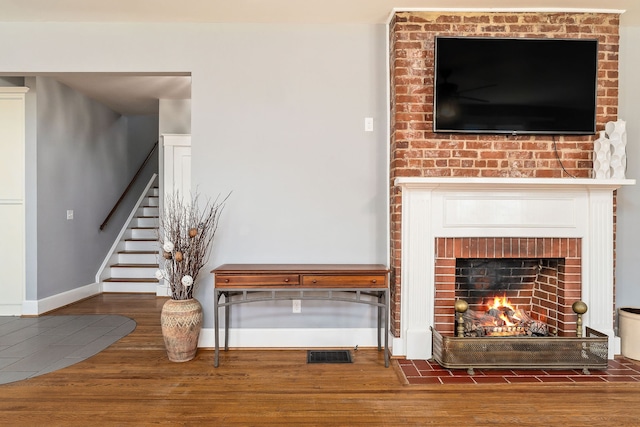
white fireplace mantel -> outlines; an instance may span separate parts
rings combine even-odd
[[[471,177],[467,178],[463,177],[456,178],[446,177],[402,177],[395,179],[395,185],[405,188],[413,188],[417,187],[424,188],[457,189],[494,189],[498,188],[511,189],[563,189],[580,188],[587,189],[591,188],[596,189],[609,189],[612,191],[625,185],[634,185],[636,181],[632,179],[599,179],[579,178],[575,179],[559,178],[483,178]]]
[[[619,339],[615,338],[613,323],[613,191],[623,186],[636,184],[634,179],[615,180],[532,178],[430,178],[406,177],[396,179],[394,183],[402,189],[401,293],[401,336],[393,339],[393,355],[405,355],[409,359],[426,359],[432,356],[432,340],[430,328],[434,324],[435,262],[435,239],[441,237],[573,237],[582,239],[582,298],[590,308],[584,317],[584,324],[607,334],[610,338],[609,358],[619,351]]]

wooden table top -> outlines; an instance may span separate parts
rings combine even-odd
[[[241,273],[264,273],[291,272],[303,274],[324,273],[328,272],[361,274],[366,273],[386,273],[390,270],[385,266],[381,264],[224,264],[211,271],[213,273],[222,273],[226,274]]]

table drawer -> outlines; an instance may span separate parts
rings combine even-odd
[[[275,287],[292,286],[299,285],[299,275],[295,274],[277,274],[235,275],[216,274],[215,279],[216,286],[221,288],[232,287],[241,287],[245,288],[258,287],[267,287],[271,286]]]
[[[310,275],[302,275],[302,287],[323,287],[327,288],[331,287],[354,288],[387,288],[386,275],[319,275],[314,274]]]

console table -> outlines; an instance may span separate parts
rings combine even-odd
[[[214,300],[215,353],[214,366],[219,367],[219,307],[225,307],[225,350],[228,350],[228,342],[230,318],[230,310],[232,305],[271,300],[318,300],[341,301],[371,305],[378,308],[377,328],[378,350],[382,349],[380,334],[384,335],[384,353],[385,367],[389,367],[388,340],[388,319],[389,301],[388,270],[385,266],[376,264],[225,264],[211,271],[215,277]],[[219,301],[224,294],[224,302]]]

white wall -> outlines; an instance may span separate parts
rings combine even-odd
[[[159,134],[191,134],[191,99],[159,99]]]
[[[637,76],[640,68],[640,51],[638,47],[640,40],[640,27],[629,27],[621,26],[620,43],[620,81],[619,118],[626,121],[627,129],[627,169],[626,178],[637,179],[637,185],[618,190],[617,209],[618,214],[617,231],[617,238],[616,303],[618,307],[640,307],[640,276],[637,271],[640,264],[640,251],[638,242],[640,241],[640,152],[639,138],[640,132],[640,81]]]
[[[385,25],[168,25],[28,23],[0,23],[0,39],[12,39],[11,46],[0,44],[0,72],[85,72],[98,71],[159,72],[192,72],[192,103],[193,185],[209,196],[234,191],[224,212],[212,259],[206,267],[207,271],[224,262],[296,262],[387,263],[387,153],[385,60],[386,56]],[[338,315],[321,317],[323,327],[339,327],[352,324],[374,326],[373,309],[335,304],[329,311]],[[252,315],[274,307],[247,307],[243,321],[262,326],[290,324],[283,316],[272,320]],[[212,275],[204,273],[198,297],[205,302],[205,326],[212,326],[211,310]],[[364,117],[374,117],[376,131],[364,133]],[[318,324],[317,319],[298,315],[297,324]]]

